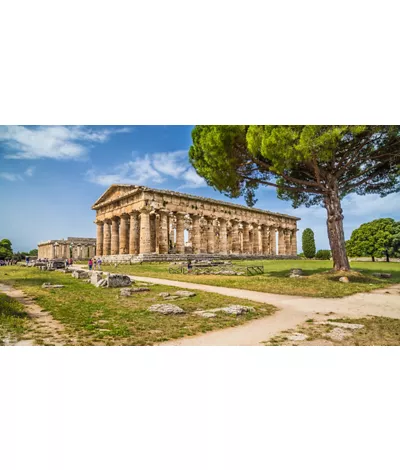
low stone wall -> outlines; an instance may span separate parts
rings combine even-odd
[[[286,255],[270,255],[232,254],[228,255],[214,254],[208,254],[204,253],[205,254],[141,254],[136,256],[134,255],[115,255],[103,256],[101,257],[103,265],[112,264],[133,264],[145,262],[168,262],[193,260],[208,260],[212,259],[231,260],[266,260],[270,259],[273,260],[282,259],[293,260],[300,259],[296,256]]]

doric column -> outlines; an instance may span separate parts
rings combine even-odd
[[[290,255],[291,255],[292,248],[291,247],[291,230],[287,229],[286,228],[284,232],[285,234],[285,254]]]
[[[119,217],[116,216],[112,218],[111,235],[111,255],[115,255],[119,254]]]
[[[263,224],[261,228],[261,253],[264,254],[264,255],[269,253],[269,227]]]
[[[219,250],[221,254],[227,254],[228,250],[227,229],[227,222],[225,219],[221,218],[219,220],[220,227],[219,225]]]
[[[139,253],[140,241],[140,230],[139,211],[134,211],[130,214],[129,237],[129,254],[137,255]]]
[[[232,227],[232,251],[235,255],[236,254],[240,253],[239,232],[239,223],[236,219],[231,221]]]
[[[276,228],[273,224],[273,226],[270,226],[270,254],[275,255],[277,254],[276,245]]]
[[[168,214],[165,210],[160,210],[159,215],[159,253],[162,254],[167,254],[168,252]]]
[[[291,253],[293,256],[297,256],[297,230],[299,229],[293,229],[292,233],[291,244]]]
[[[191,237],[192,247],[192,252],[196,254],[200,253],[201,243],[200,222],[200,216],[198,215],[193,215],[191,216],[192,220],[192,233]]]
[[[177,212],[179,213],[176,213],[176,252],[179,253],[183,253],[185,252],[184,239],[184,215],[186,214],[181,213]]]
[[[207,221],[207,253],[213,254],[215,251],[215,239],[214,222],[212,218],[209,218]]]
[[[207,223],[206,219],[202,216],[200,219],[200,253],[207,253]]]
[[[169,237],[169,242],[172,249],[176,248],[175,247],[176,242],[175,235],[175,226],[174,228],[175,222],[175,215],[172,211],[169,216],[169,228],[170,232]]]
[[[146,254],[151,253],[150,234],[150,215],[149,210],[143,208],[140,213],[140,254]]]
[[[249,245],[249,224],[246,222],[242,222],[243,230],[243,253],[247,254],[250,252]]]
[[[107,219],[104,221],[103,234],[103,249],[102,254],[105,255],[110,255],[111,253],[111,220]]]
[[[278,253],[279,255],[283,255],[286,254],[285,245],[285,238],[284,229],[281,227],[279,227],[278,230]]]
[[[129,218],[128,214],[122,214],[120,219],[119,234],[119,254],[128,254],[129,252]]]

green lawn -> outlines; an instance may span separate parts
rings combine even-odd
[[[107,289],[97,288],[73,277],[69,274],[41,271],[35,268],[9,266],[0,268],[0,282],[10,284],[22,290],[31,297],[44,309],[52,314],[54,318],[63,324],[67,335],[77,340],[78,344],[147,345],[181,337],[242,324],[249,320],[271,314],[276,310],[273,306],[211,293],[196,292],[196,296],[172,301],[164,300],[157,295],[161,292],[173,292],[179,289],[165,286],[152,285],[149,292],[136,293],[129,297],[119,297],[119,289]],[[217,317],[206,319],[191,313],[197,309],[210,309],[231,304],[241,304],[255,307],[256,311],[236,317],[221,312],[217,313]],[[147,308],[152,304],[169,302],[181,307],[188,313],[184,315],[170,316],[148,312]],[[66,288],[50,290],[41,287],[44,282],[64,284]]]
[[[234,263],[241,265],[263,265],[265,274],[254,276],[237,276],[168,274],[169,263],[149,263],[115,266],[103,266],[104,270],[127,273],[133,275],[155,277],[205,284],[246,289],[281,294],[299,295],[313,297],[341,297],[359,292],[365,292],[394,283],[400,283],[400,263],[393,262],[389,263],[381,262],[353,262],[351,268],[361,273],[349,275],[350,283],[345,284],[338,281],[341,274],[326,273],[332,268],[332,263],[328,261],[306,260],[257,260],[255,261],[243,261]],[[304,278],[288,278],[291,268],[301,268],[308,277]],[[370,276],[375,272],[386,272],[392,274],[392,278],[383,280]]]
[[[21,304],[15,300],[10,298],[5,294],[0,293],[0,346],[10,343],[13,343],[21,339],[23,335],[27,332],[30,321]]]

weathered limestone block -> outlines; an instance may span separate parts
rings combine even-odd
[[[91,284],[96,285],[97,285],[100,280],[102,280],[102,275],[98,272],[93,272],[91,275],[90,280]]]
[[[66,286],[59,284],[52,285],[51,283],[50,283],[43,283],[42,286],[42,288],[62,288]]]
[[[96,285],[96,287],[107,287],[107,279],[101,279]]]
[[[348,277],[344,276],[339,278],[339,282],[345,283],[349,283],[350,281]]]
[[[193,297],[197,294],[196,293],[189,291],[177,291],[173,294],[176,296],[183,297]]]
[[[148,308],[148,311],[153,312],[162,313],[160,314],[168,315],[185,314],[184,310],[178,306],[171,304],[154,304]]]
[[[121,287],[127,287],[131,286],[132,282],[132,281],[129,277],[129,276],[121,274],[109,274],[107,277],[107,283],[108,287],[112,288]]]
[[[233,315],[242,315],[242,314],[250,312],[254,312],[255,308],[246,306],[238,305],[230,305],[230,306],[222,308],[221,311]]]
[[[382,279],[391,278],[392,276],[392,274],[388,273],[372,273],[372,276],[379,278],[384,278]]]
[[[72,277],[79,279],[88,279],[89,277],[89,273],[86,271],[80,270],[76,270],[72,273]]]

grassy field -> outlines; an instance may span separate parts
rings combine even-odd
[[[269,341],[265,342],[266,345],[293,345],[295,342],[289,340],[288,336],[294,333],[299,333],[307,335],[306,341],[296,342],[296,345],[307,345],[313,343],[317,345],[364,346],[400,346],[400,320],[391,318],[370,316],[370,317],[356,319],[346,318],[335,319],[328,325],[309,320],[294,330],[288,330],[273,338]],[[334,325],[338,322],[357,324],[361,324],[365,327],[354,330],[346,330],[350,335],[340,340],[334,340],[327,336],[335,327],[341,325]]]
[[[195,297],[178,299],[172,302],[164,300],[157,295],[161,292],[176,292],[176,288],[154,285],[150,286],[150,292],[133,293],[131,297],[119,297],[119,289],[107,289],[97,288],[73,277],[69,274],[41,271],[35,268],[9,266],[0,268],[0,282],[9,284],[24,291],[43,309],[50,312],[54,318],[64,325],[67,334],[77,340],[78,344],[89,345],[93,344],[120,345],[149,345],[167,340],[242,324],[246,321],[268,315],[275,311],[275,307],[250,301],[203,292],[197,292]],[[210,309],[230,305],[235,304],[254,306],[256,310],[237,317],[225,313],[219,312],[215,318],[205,318],[192,314],[197,309]],[[166,316],[161,314],[148,312],[147,308],[152,304],[169,302],[178,305],[186,311],[186,315]],[[40,286],[45,282],[65,285],[64,289],[44,289]]]
[[[10,343],[18,341],[27,333],[30,321],[21,304],[13,299],[9,298],[7,295],[0,293],[0,346]]]
[[[263,265],[265,274],[253,276],[237,276],[168,274],[169,263],[149,263],[115,266],[104,266],[103,269],[114,272],[123,272],[133,275],[163,278],[203,284],[246,289],[265,292],[316,297],[341,297],[360,292],[364,292],[386,286],[392,283],[400,283],[400,263],[370,262],[354,262],[351,267],[360,273],[349,275],[350,283],[342,283],[338,281],[339,277],[344,274],[337,274],[327,273],[332,267],[332,263],[328,261],[304,260],[259,260],[255,261],[238,262],[234,264],[245,265]],[[307,278],[288,278],[291,268],[302,268]],[[373,272],[386,272],[392,274],[392,278],[383,280],[373,277]]]

